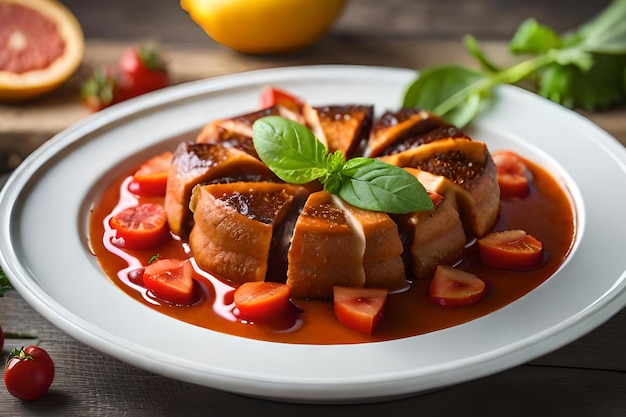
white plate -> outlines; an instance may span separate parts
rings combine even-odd
[[[346,66],[320,66],[256,71],[177,86],[105,109],[62,132],[34,152],[11,177],[0,194],[0,262],[16,289],[36,310],[69,335],[109,355],[158,374],[235,393],[287,401],[310,402],[347,402],[370,401],[417,393],[484,376],[517,365],[565,345],[604,322],[626,304],[625,255],[626,221],[622,211],[626,204],[625,150],[616,140],[584,118],[521,89],[506,87],[496,89],[497,105],[482,115],[468,132],[477,140],[486,141],[492,150],[508,147],[545,166],[569,188],[576,202],[578,232],[573,253],[558,272],[538,288],[503,309],[465,324],[420,336],[378,343],[322,346],[271,343],[230,336],[180,322],[144,306],[123,293],[102,273],[87,244],[87,222],[90,205],[111,179],[157,149],[165,139],[195,129],[212,120],[256,109],[259,91],[270,83],[287,89],[315,104],[374,103],[379,111],[398,108],[406,86],[416,75],[412,70]]]

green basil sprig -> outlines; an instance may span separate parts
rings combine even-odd
[[[529,57],[507,68],[497,68],[481,50],[476,39],[469,35],[465,37],[465,46],[480,65],[481,70],[474,70],[458,65],[441,65],[426,69],[408,86],[403,103],[403,107],[416,107],[429,110],[460,128],[469,123],[487,103],[493,88],[499,84],[516,84],[524,80],[533,82],[537,93],[555,102],[568,107],[579,107],[589,111],[602,110],[626,103],[626,0],[613,0],[599,15],[574,30],[561,35],[532,19],[525,20],[518,28],[509,44],[510,52],[515,55],[524,55]]]
[[[318,179],[326,191],[339,196],[348,203],[362,209],[398,214],[429,210],[433,207],[431,199],[422,184],[412,175],[403,169],[374,158],[353,158],[347,161],[340,151],[330,153],[308,128],[297,122],[278,116],[267,116],[256,121],[253,126],[253,143],[260,158],[281,180],[295,184],[304,184]]]

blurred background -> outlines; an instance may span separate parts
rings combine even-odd
[[[92,75],[95,69],[115,64],[127,47],[150,41],[159,42],[173,84],[258,69],[300,65],[333,64],[347,64],[404,67],[420,70],[435,65],[451,63],[474,67],[478,64],[466,50],[462,40],[464,34],[471,34],[478,39],[483,50],[498,66],[511,65],[516,58],[508,52],[507,43],[523,20],[531,17],[561,33],[574,28],[593,17],[608,5],[610,0],[583,1],[553,0],[349,0],[340,16],[325,36],[311,46],[288,54],[249,55],[232,50],[213,40],[192,19],[177,0],[60,0],[76,17],[83,31],[86,43],[80,67],[60,88],[33,100],[21,103],[0,104],[0,173],[10,170],[37,146],[90,113],[80,100],[81,87]],[[621,134],[621,127],[602,125],[613,133]],[[211,0],[194,0],[194,4],[211,4]],[[322,7],[326,0],[314,0]],[[234,27],[228,36],[237,31]]]
[[[487,40],[498,40],[510,38],[518,24],[525,18],[531,16],[561,32],[580,24],[606,6],[609,0],[471,0],[352,0],[347,6],[342,16],[329,35],[334,38],[369,37],[377,39],[384,38],[429,39],[457,39],[468,32]],[[87,38],[121,39],[151,37],[157,38],[165,42],[207,44],[211,42],[199,27],[189,24],[189,18],[176,0],[112,0],[104,1],[82,0],[62,0],[82,23]]]

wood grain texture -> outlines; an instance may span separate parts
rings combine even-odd
[[[179,46],[168,44],[163,44],[163,53],[168,59],[173,85],[224,75],[259,69],[303,65],[345,64],[410,68],[420,70],[436,65],[454,63],[476,68],[476,63],[460,42],[448,40],[372,40],[324,39],[302,53],[273,56],[258,56],[244,55],[225,48],[202,45]],[[47,95],[26,103],[10,104],[0,104],[0,172],[13,168],[34,149],[59,132],[89,115],[89,111],[80,103],[79,93],[81,84],[86,81],[95,68],[115,62],[129,42],[107,40],[89,41],[83,61],[77,72],[60,88]],[[623,108],[605,112],[584,114],[622,142],[626,144],[626,126],[623,122],[626,112]],[[514,59],[508,54],[506,42],[498,41],[482,42],[483,49],[494,61],[505,65],[513,63]]]
[[[446,0],[432,1],[410,0],[350,0],[329,35],[332,39],[341,38],[376,39],[387,38],[402,39],[459,39],[468,32],[487,40],[508,40],[519,24],[526,18],[533,17],[560,32],[569,30],[595,15],[608,4],[610,0],[587,1],[583,0],[508,0]],[[87,38],[128,40],[155,39],[170,43],[205,43],[214,44],[199,27],[195,26],[176,0],[154,0],[148,3],[144,1],[110,0],[106,2],[89,2],[82,0],[61,0],[84,24]]]
[[[511,63],[506,43],[522,19],[532,16],[560,31],[565,31],[583,22],[603,8],[610,1],[466,0],[351,0],[342,16],[328,35],[312,47],[298,53],[278,56],[253,56],[236,53],[212,41],[193,23],[175,0],[111,0],[104,2],[60,0],[74,12],[83,26],[87,40],[87,48],[81,68],[65,85],[50,94],[27,103],[0,106],[0,169],[15,166],[25,155],[60,131],[90,115],[78,100],[79,87],[96,66],[115,63],[124,47],[149,39],[162,41],[175,84],[256,69],[298,65],[345,64],[388,66],[421,69],[444,63],[475,65],[463,47],[461,37],[468,32],[478,37],[487,53],[498,63]],[[311,417],[405,415],[512,417],[572,416],[609,417],[626,415],[626,309],[587,335],[572,343],[523,365],[488,377],[417,396],[368,405],[318,406],[280,403],[239,396],[162,377],[122,362],[71,338],[32,309],[14,290],[0,300],[0,324],[6,330],[36,330],[41,346],[48,350],[56,364],[56,377],[49,393],[38,401],[24,404],[0,388],[0,416],[138,416],[222,416],[259,415]],[[626,108],[619,108],[608,112],[584,114],[626,145]],[[11,347],[31,341],[10,341],[1,354],[3,360]]]

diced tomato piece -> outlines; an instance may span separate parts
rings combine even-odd
[[[484,297],[487,291],[486,283],[482,279],[476,275],[447,265],[439,265],[436,269],[430,284],[429,291],[429,297],[431,301],[442,306],[453,307],[467,306],[474,304]]]
[[[543,258],[543,251],[542,242],[522,230],[505,230],[507,231],[493,232],[478,240],[479,256],[483,264],[492,267],[513,270],[533,268],[540,264]]]
[[[509,151],[498,151],[491,154],[497,169],[497,178],[501,193],[501,198],[509,199],[514,198],[525,198],[530,192],[528,176],[528,170],[522,159],[515,152]]]
[[[345,326],[364,334],[371,335],[382,319],[388,291],[388,289],[376,288],[333,286],[333,304],[334,312],[339,322]]]
[[[165,242],[170,236],[166,212],[162,205],[154,203],[145,203],[133,207],[127,208],[112,216],[109,221],[111,228],[115,229],[117,233],[113,243],[117,246],[128,249],[140,250],[153,248]]]
[[[260,99],[260,104],[261,108],[267,108],[276,105],[280,105],[296,113],[300,113],[304,104],[302,100],[294,95],[284,90],[271,86],[262,91]]]
[[[154,296],[160,299],[173,304],[190,305],[193,301],[193,266],[189,260],[169,259],[165,258],[156,261],[146,266],[143,271],[143,284]]]
[[[167,181],[173,153],[169,151],[165,152],[155,156],[144,162],[134,174],[132,180],[129,184],[129,190],[133,193],[138,195],[147,197],[160,196],[164,196],[166,191]]]
[[[270,319],[286,312],[290,305],[290,297],[291,291],[290,287],[285,284],[276,282],[253,281],[246,282],[237,287],[234,293],[234,302],[239,311],[239,316],[245,320],[256,321],[266,321]]]

